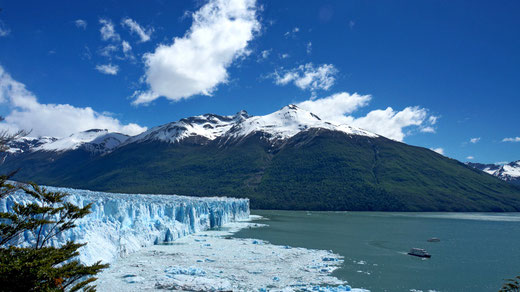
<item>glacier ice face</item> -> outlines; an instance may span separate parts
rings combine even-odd
[[[123,257],[144,247],[159,243],[171,241],[196,232],[222,226],[229,222],[241,220],[249,218],[249,199],[243,199],[212,197],[208,198],[199,198],[170,195],[150,195],[107,193],[65,188],[48,187],[48,191],[58,191],[70,194],[65,200],[81,207],[92,203],[91,213],[76,222],[76,227],[57,236],[49,243],[53,246],[59,246],[70,240],[80,243],[87,243],[80,251],[79,260],[86,264],[91,264],[100,260],[107,264],[120,257]],[[0,212],[11,211],[14,203],[28,203],[33,202],[33,198],[19,192],[0,200]],[[35,241],[35,233],[27,231],[20,237],[19,246],[28,246]]]

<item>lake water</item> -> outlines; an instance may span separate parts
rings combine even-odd
[[[251,213],[270,219],[258,221],[270,226],[243,230],[233,236],[244,238],[258,238],[275,244],[309,248],[330,250],[343,256],[345,261],[341,269],[335,271],[333,275],[348,282],[353,287],[365,288],[374,291],[409,291],[413,289],[425,291],[498,291],[504,282],[503,279],[520,275],[520,213],[395,213],[373,212],[316,212],[294,211],[255,211]],[[432,255],[432,259],[423,259],[407,255],[408,250],[413,247],[424,248]],[[439,237],[441,242],[426,242],[430,237]]]

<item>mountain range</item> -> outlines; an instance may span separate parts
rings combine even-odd
[[[18,170],[15,179],[23,181],[29,180],[42,184],[114,192],[175,194],[193,196],[230,196],[251,198],[251,208],[307,210],[375,210],[398,211],[520,211],[520,188],[474,167],[446,157],[425,148],[408,145],[352,126],[325,121],[316,115],[292,104],[273,113],[263,116],[249,116],[244,110],[232,116],[209,114],[187,118],[152,128],[141,134],[132,137],[103,130],[90,130],[59,139],[51,137],[23,138],[11,142],[0,166],[2,172]]]
[[[468,162],[467,165],[483,171],[499,178],[505,181],[518,185],[520,185],[520,160],[514,161],[509,163],[497,164],[490,164],[474,163]]]

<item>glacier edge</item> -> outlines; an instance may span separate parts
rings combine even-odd
[[[109,263],[147,246],[175,240],[190,234],[216,227],[220,227],[229,222],[244,220],[249,218],[249,200],[223,197],[210,197],[203,198],[172,195],[153,195],[108,193],[66,188],[46,187],[49,191],[69,193],[65,200],[81,207],[92,203],[91,213],[76,221],[76,227],[58,235],[50,241],[50,246],[60,246],[70,240],[80,243],[88,243],[79,250],[80,254],[78,259],[84,264],[92,264],[98,261]],[[0,200],[0,212],[12,211],[12,207],[15,202],[23,204],[34,202],[33,198],[19,191]],[[27,230],[19,239],[18,246],[28,246],[35,242],[35,233]]]

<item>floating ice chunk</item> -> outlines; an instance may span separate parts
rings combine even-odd
[[[144,282],[142,281],[146,280],[142,277],[135,275],[126,275],[124,276],[123,277],[125,282],[131,284]]]
[[[308,291],[327,292],[337,292],[348,291],[352,291],[352,288],[348,285],[340,285],[338,286],[314,286],[310,288],[305,287],[301,290],[304,291]]]
[[[172,266],[167,268],[163,271],[168,275],[166,276],[175,275],[185,275],[198,276],[202,276],[207,275],[205,271],[199,268],[195,267],[186,267],[176,266]]]
[[[229,281],[224,279],[216,279],[204,277],[195,276],[187,275],[175,275],[174,278],[167,281],[156,283],[155,288],[158,289],[170,290],[191,291],[231,291],[232,287]]]

